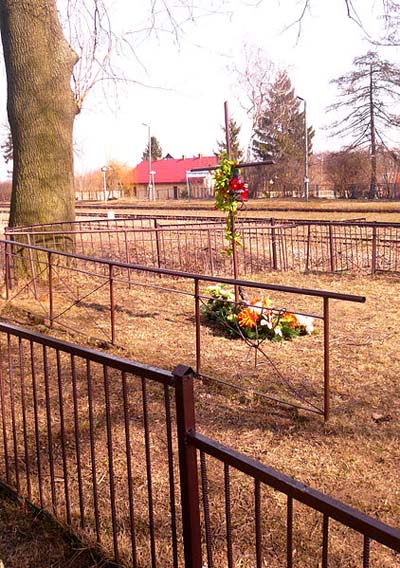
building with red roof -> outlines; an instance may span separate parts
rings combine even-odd
[[[166,199],[177,199],[183,197],[200,198],[211,197],[213,193],[213,180],[209,169],[217,166],[218,160],[216,156],[205,156],[199,155],[196,157],[175,159],[171,157],[150,162],[144,160],[133,169],[131,183],[133,190],[133,196],[141,199],[145,198]],[[148,194],[154,189],[153,196]],[[198,170],[193,173],[193,169]]]

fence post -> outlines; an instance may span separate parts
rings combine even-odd
[[[323,313],[324,335],[324,421],[327,422],[330,416],[330,359],[329,346],[330,340],[329,335],[330,331],[329,326],[329,298],[324,297],[323,302]]]
[[[201,367],[201,324],[200,317],[201,319],[200,305],[199,280],[196,278],[194,283],[195,285],[194,295],[195,301],[195,319],[196,331],[195,329],[196,337],[196,373],[199,374]]]
[[[113,269],[114,267],[111,263],[109,266],[109,280],[110,300],[110,304],[111,326],[111,342],[113,346],[115,343],[115,307],[114,292]]]
[[[377,228],[375,224],[372,228],[372,250],[371,267],[371,271],[373,275],[376,272],[377,260]]]
[[[193,369],[183,365],[178,365],[173,372],[176,383],[175,395],[176,399],[176,406],[178,441],[181,494],[182,522],[185,568],[202,568],[200,514],[198,481],[198,474],[196,448],[187,443],[187,433],[195,431],[195,418],[193,384]]]

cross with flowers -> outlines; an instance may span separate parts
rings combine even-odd
[[[227,213],[225,232],[225,237],[228,243],[223,252],[233,258],[233,273],[234,279],[238,279],[237,247],[241,246],[241,242],[240,235],[236,227],[236,218],[240,207],[248,198],[248,188],[240,174],[240,169],[248,167],[260,166],[274,164],[273,160],[268,160],[256,162],[247,162],[239,163],[231,159],[230,137],[228,104],[226,101],[224,104],[225,114],[226,152],[218,166],[208,168],[214,171],[213,175],[215,182],[215,208],[219,210]],[[235,286],[235,298],[237,302],[239,298],[239,291],[237,286]],[[200,171],[195,168],[191,172]]]

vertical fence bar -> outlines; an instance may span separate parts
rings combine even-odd
[[[376,271],[377,265],[377,229],[376,225],[373,225],[372,230],[372,245],[371,268],[371,272],[373,275]]]
[[[286,544],[287,550],[287,568],[293,568],[293,499],[290,495],[287,498],[287,546]]]
[[[36,301],[38,297],[37,292],[36,278],[36,274],[33,261],[32,249],[28,247],[28,251],[29,261],[30,265],[32,274],[32,280],[34,292],[34,297]],[[28,233],[28,243],[30,246],[31,242],[30,235]],[[38,257],[38,252],[37,254],[37,259]]]
[[[9,252],[9,248],[11,251],[11,246],[7,243],[5,243],[4,251],[5,255],[5,275],[6,295],[6,299],[8,302],[11,288],[11,280],[10,259],[11,253]]]
[[[9,485],[10,481],[9,462],[8,448],[8,444],[6,420],[6,414],[5,391],[5,375],[3,372],[3,351],[0,346],[0,394],[1,410],[2,426],[3,448],[5,467],[6,480]],[[7,365],[5,365],[5,369],[7,372]]]
[[[306,251],[306,255],[305,272],[308,272],[309,268],[310,253],[311,241],[311,226],[309,223],[307,226],[307,238]]]
[[[271,218],[271,236],[272,256],[272,264],[273,270],[277,270],[278,268],[277,255],[276,234],[275,224],[276,222],[274,218]]]
[[[44,384],[45,388],[46,420],[47,418],[47,435],[49,459],[51,493],[52,507],[53,514],[58,518],[57,511],[57,501],[55,481],[55,473],[54,462],[53,445],[52,422],[50,387],[49,373],[47,351],[46,347],[44,344],[42,348],[43,358]]]
[[[210,271],[211,275],[214,275],[213,255],[212,252],[212,244],[211,239],[210,230],[208,227],[207,231],[208,245],[208,251],[209,261]]]
[[[35,442],[36,446],[36,453],[37,467],[38,477],[39,493],[40,505],[42,509],[44,508],[43,491],[43,479],[42,472],[41,453],[40,448],[39,425],[38,405],[37,386],[36,369],[34,353],[34,346],[33,341],[30,341],[30,353],[31,365],[32,387],[33,399],[34,421]]]
[[[154,220],[154,226],[156,241],[156,245],[157,263],[157,267],[160,268],[161,268],[160,246],[160,240],[159,229],[156,217]]]
[[[329,543],[329,518],[325,513],[323,516],[323,527],[322,550],[322,568],[328,568]]]
[[[130,256],[128,243],[128,239],[127,230],[124,230],[124,235],[125,253],[126,263],[129,264],[130,264]],[[128,286],[130,289],[131,285],[131,272],[130,268],[127,269],[128,275]]]
[[[141,377],[142,391],[143,423],[144,431],[145,453],[147,485],[149,525],[150,537],[151,559],[151,564],[152,568],[156,568],[157,564],[155,533],[154,512],[153,489],[152,475],[151,454],[151,449],[148,406],[147,389],[146,379]]]
[[[111,330],[111,342],[113,346],[115,343],[115,307],[114,290],[114,286],[113,273],[114,265],[110,264],[109,267],[109,286],[110,304],[110,308]]]
[[[12,351],[11,340],[11,335],[7,333],[8,364],[10,400],[11,420],[12,436],[13,442],[14,456],[15,478],[15,485],[18,493],[20,493],[19,466],[19,458],[18,445],[17,434],[15,401],[14,378],[14,367],[13,363],[11,349]]]
[[[329,318],[329,298],[324,297],[323,302],[323,313],[324,335],[324,420],[325,422],[329,420],[330,412],[330,359],[329,346],[330,340],[329,333],[330,335]]]
[[[203,509],[206,539],[207,563],[208,568],[213,568],[212,541],[212,537],[210,517],[210,511],[208,493],[208,483],[206,462],[205,453],[201,451],[200,454],[200,463],[201,477],[202,493]]]
[[[93,400],[93,392],[91,372],[90,361],[87,359],[86,366],[86,374],[88,397],[89,430],[90,438],[91,469],[93,496],[93,502],[95,518],[96,534],[97,541],[99,544],[101,540],[100,533],[100,526],[98,500],[98,492],[96,464],[96,457],[94,423]]]
[[[117,533],[117,519],[115,501],[114,469],[113,460],[113,445],[112,430],[111,405],[109,385],[108,369],[107,365],[103,365],[103,380],[105,399],[106,421],[107,444],[108,462],[109,484],[112,527],[114,557],[117,563],[119,560],[119,555]]]
[[[171,408],[169,387],[164,384],[164,394],[165,414],[167,439],[168,461],[169,486],[170,490],[170,501],[171,529],[173,564],[174,568],[178,568],[179,563],[178,558],[177,537],[176,509],[174,467],[173,450],[173,442]]]
[[[255,527],[256,549],[256,564],[257,568],[262,568],[262,538],[261,515],[261,491],[260,482],[257,478],[254,481],[254,488],[255,510]]]
[[[196,331],[195,329],[196,335],[196,373],[200,375],[201,365],[201,325],[200,302],[199,285],[199,281],[196,277],[194,281],[195,288],[194,292],[195,304],[195,319]]]
[[[328,226],[329,236],[329,242],[330,262],[330,268],[331,272],[335,272],[335,259],[333,241],[333,231],[331,222]]]
[[[24,367],[25,363],[24,358],[24,350],[22,340],[21,338],[18,338],[19,357],[20,371],[20,383],[21,401],[22,413],[23,435],[24,448],[25,468],[26,474],[27,494],[30,501],[32,500],[31,486],[30,469],[30,463],[28,445],[27,422],[27,418],[25,388],[25,374]]]
[[[225,498],[225,510],[226,528],[227,550],[227,554],[228,568],[233,568],[233,559],[232,536],[231,508],[230,484],[229,465],[226,463],[224,463],[224,476]]]
[[[132,480],[132,467],[131,444],[130,430],[129,413],[128,393],[128,389],[126,373],[122,371],[122,383],[123,403],[124,413],[125,435],[125,447],[127,463],[127,481],[128,487],[129,509],[131,543],[132,561],[133,568],[137,568],[136,542],[135,521],[134,494]]]
[[[178,365],[173,372],[176,383],[175,395],[176,399],[179,463],[181,490],[181,501],[185,568],[202,568],[201,534],[200,525],[200,512],[198,486],[198,474],[196,449],[187,442],[187,433],[195,430],[195,418],[193,384],[193,370],[183,365]]]
[[[80,441],[79,414],[78,405],[77,382],[75,362],[75,358],[71,353],[71,368],[72,388],[74,415],[74,430],[75,446],[76,462],[78,486],[80,519],[80,524],[81,528],[85,529],[85,514],[83,493],[82,478],[81,453],[80,448]]]
[[[52,256],[51,252],[48,252],[48,277],[49,299],[49,322],[50,328],[53,328],[54,313],[53,296],[53,290],[52,267]]]
[[[363,568],[369,568],[370,566],[370,539],[365,535],[364,534],[363,549]]]
[[[71,523],[70,499],[69,492],[69,488],[68,467],[66,449],[66,438],[64,412],[64,400],[62,370],[59,348],[56,350],[57,370],[58,387],[59,409],[61,441],[62,458],[63,466],[64,488],[66,514],[67,524],[70,525]]]

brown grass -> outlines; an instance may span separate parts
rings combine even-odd
[[[104,568],[109,565],[99,558],[95,552],[80,544],[45,515],[23,503],[12,498],[6,492],[0,491],[0,559],[3,563],[5,568]]]
[[[399,431],[400,423],[398,330],[400,326],[400,276],[366,276],[346,274],[315,274],[274,273],[259,276],[265,282],[366,295],[366,304],[331,302],[331,362],[332,418],[326,425],[320,417],[271,402],[253,392],[292,398],[287,388],[294,389],[313,403],[322,404],[322,333],[279,344],[264,345],[269,359],[260,357],[255,368],[253,354],[243,342],[222,337],[209,327],[202,325],[202,372],[246,389],[239,390],[208,380],[196,383],[197,426],[200,431],[350,505],[395,527],[400,517],[400,495],[398,481],[400,466]],[[150,280],[152,286],[163,286],[169,290],[153,287],[117,285],[116,289],[118,353],[138,361],[171,369],[178,363],[195,364],[193,305],[191,296],[173,293],[174,287],[181,292],[192,290],[180,281]],[[103,291],[93,294],[65,314],[68,325],[96,337],[109,339],[107,301]],[[237,565],[249,567],[255,565],[246,548],[246,526],[250,524],[246,481],[239,476],[233,495],[240,522],[234,528],[242,554]],[[31,314],[40,313],[40,306],[27,294],[18,298],[18,305],[3,305],[2,317],[48,332],[41,321]],[[315,313],[321,313],[321,301],[301,296],[291,297],[273,293],[274,302],[289,309]],[[321,529],[313,520],[308,527],[298,527],[297,557],[300,567],[310,566],[301,560],[311,553],[307,544],[311,533]],[[384,551],[377,553],[376,566],[383,568],[400,567],[400,557]],[[332,562],[332,566],[347,568],[361,565],[351,547],[344,550],[341,563]],[[273,559],[281,537],[272,526],[273,537],[266,544],[271,567],[278,568]],[[282,515],[282,499],[276,494],[268,497],[268,508],[275,519]],[[81,342],[87,341],[80,335],[58,328],[53,333],[65,339]],[[68,291],[61,278],[57,290],[65,290],[58,297],[56,310],[67,304]],[[16,534],[20,525],[20,520],[9,533],[6,545],[20,547]],[[78,290],[82,297],[97,285],[94,278],[91,284],[81,282]],[[210,479],[218,489],[221,480],[211,467]],[[341,550],[341,532],[339,528],[334,546],[337,555]],[[221,507],[221,496],[215,488],[210,499]],[[0,548],[0,556],[7,565],[25,568],[25,564],[9,564]],[[223,521],[217,516],[213,517],[214,527]],[[39,302],[45,303],[47,299],[39,296]],[[59,566],[44,563],[37,566]]]

